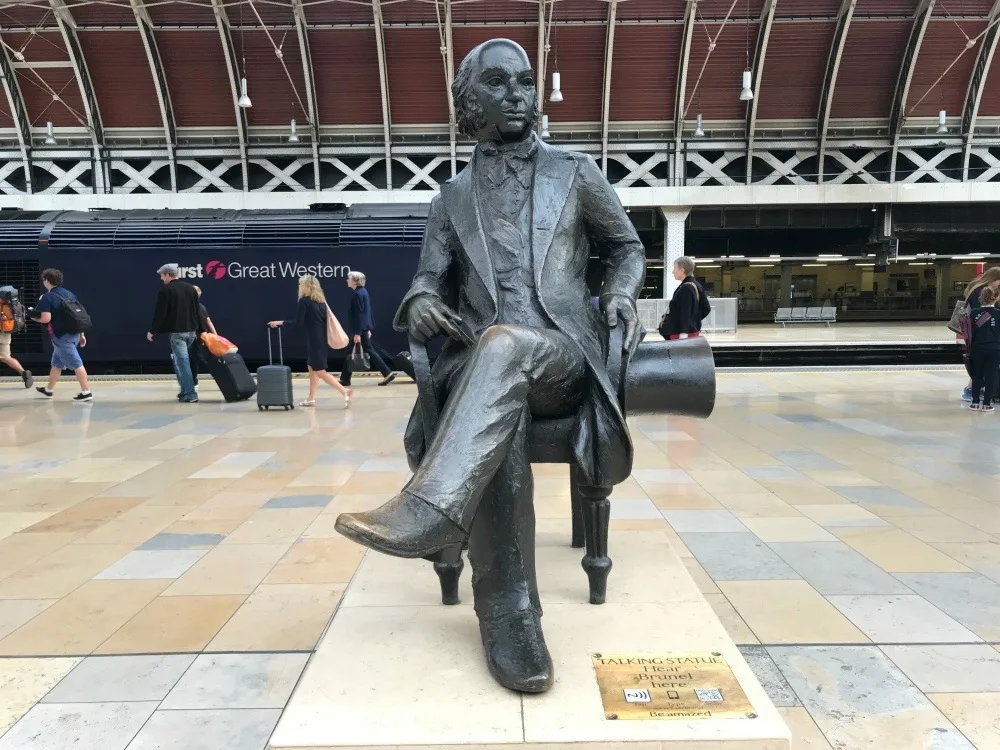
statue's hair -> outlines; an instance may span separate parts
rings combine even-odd
[[[483,109],[477,99],[473,90],[473,71],[478,62],[481,53],[486,46],[498,43],[504,43],[519,50],[527,57],[522,47],[514,41],[506,39],[493,39],[476,46],[463,60],[456,73],[452,86],[452,94],[456,115],[458,131],[471,137],[476,137],[486,125]],[[539,116],[537,96],[533,108],[529,115],[532,126]]]

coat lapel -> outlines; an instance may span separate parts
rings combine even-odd
[[[532,201],[532,245],[534,274],[537,289],[542,290],[541,282],[542,270],[569,195],[577,169],[576,160],[557,152],[553,153],[544,143],[539,141]]]
[[[497,306],[497,293],[494,272],[487,248],[485,235],[483,229],[472,175],[476,156],[474,155],[469,165],[453,180],[442,185],[441,192],[450,219],[462,246],[489,293],[495,310]]]

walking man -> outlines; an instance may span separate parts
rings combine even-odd
[[[159,268],[158,273],[164,285],[158,294],[151,327],[146,339],[152,343],[155,334],[168,334],[174,369],[180,388],[178,400],[184,403],[197,403],[199,399],[195,390],[189,354],[189,349],[201,329],[198,294],[194,287],[187,282],[179,280],[179,268],[177,263],[168,263]]]
[[[353,290],[348,319],[348,326],[351,337],[352,346],[359,345],[368,356],[372,367],[380,372],[384,378],[377,384],[384,387],[395,379],[395,375],[373,344],[371,337],[374,326],[374,322],[370,297],[366,287],[366,275],[357,271],[351,271],[347,276],[347,285]],[[339,382],[346,387],[350,387],[353,365],[353,357],[348,356],[345,361]]]
[[[35,310],[35,321],[47,327],[53,349],[50,371],[47,385],[37,387],[36,391],[46,398],[53,398],[54,390],[63,369],[72,369],[82,391],[73,400],[79,402],[89,402],[94,399],[89,387],[88,375],[78,349],[85,347],[87,342],[84,330],[91,324],[84,310],[83,317],[67,313],[67,303],[77,303],[77,297],[63,286],[63,275],[61,271],[51,268],[42,271],[42,283],[46,290]]]

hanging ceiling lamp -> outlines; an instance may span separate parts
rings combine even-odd
[[[547,114],[543,114],[541,120],[541,134],[540,134],[543,139],[550,137],[549,124],[549,117]]]
[[[753,100],[754,96],[752,88],[752,72],[749,68],[744,70],[742,76],[742,89],[739,97],[740,101],[748,101]]]
[[[558,103],[563,101],[564,99],[561,89],[561,74],[558,72],[552,72],[552,90],[549,99],[550,102]]]
[[[50,121],[46,123],[46,137],[44,141],[46,145],[56,145],[57,143],[56,139],[54,135],[54,130],[53,123]]]
[[[252,107],[251,101],[248,95],[248,90],[247,79],[243,77],[240,82],[240,95],[237,103],[239,107],[246,109]]]
[[[943,109],[939,111],[938,120],[938,126],[935,132],[940,135],[947,134],[949,131],[947,125],[947,111]]]
[[[287,141],[288,143],[295,144],[300,142],[300,139],[297,134],[296,122],[293,118],[290,123],[290,134]]]
[[[705,132],[703,128],[703,117],[700,112],[697,116],[696,124],[696,128],[693,135],[697,138],[701,138],[705,137]]]

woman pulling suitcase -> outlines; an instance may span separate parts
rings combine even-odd
[[[309,396],[298,405],[304,407],[315,407],[316,393],[320,379],[329,384],[344,396],[345,408],[350,406],[352,392],[351,388],[343,386],[326,370],[329,351],[327,340],[327,324],[328,316],[332,315],[319,282],[315,276],[307,275],[299,278],[298,291],[298,305],[295,320],[277,321],[269,321],[269,326],[276,327],[295,325],[301,327],[305,335],[307,354],[307,368],[309,375]]]

